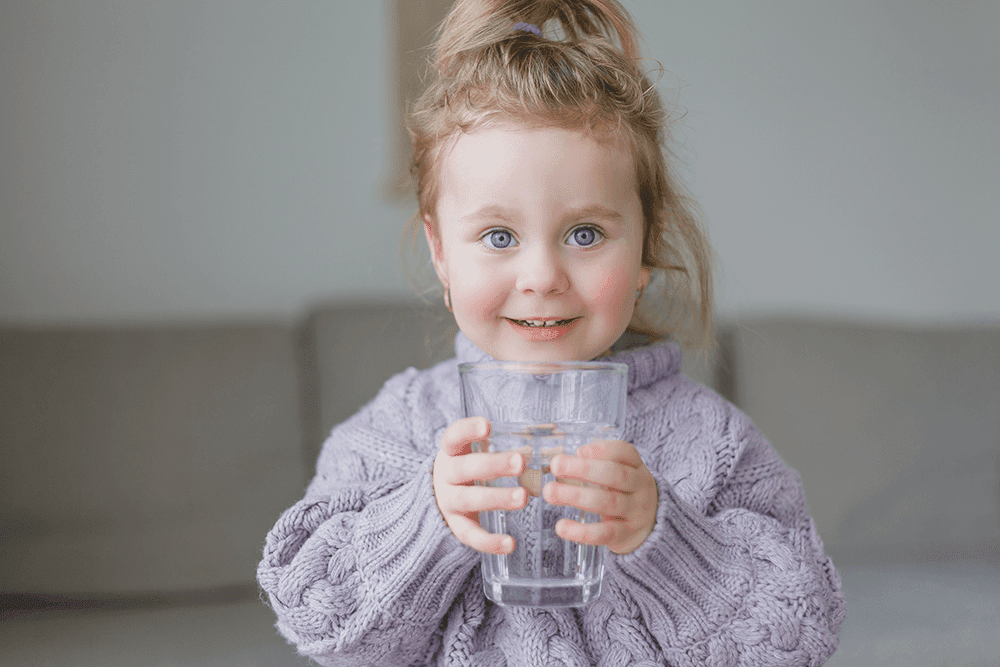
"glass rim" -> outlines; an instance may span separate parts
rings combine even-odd
[[[495,361],[465,362],[458,364],[459,373],[464,374],[478,370],[499,370],[519,372],[534,374],[548,374],[572,371],[605,371],[613,373],[627,374],[628,364],[603,361],[508,361],[493,360]]]

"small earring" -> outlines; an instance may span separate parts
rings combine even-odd
[[[453,311],[450,301],[450,289],[446,288],[444,295],[444,300],[446,307],[450,312],[454,312]]]
[[[643,287],[641,287],[636,290],[636,294],[635,307],[638,307],[640,301],[642,297],[644,289],[644,285]]]

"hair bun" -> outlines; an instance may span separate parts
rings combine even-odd
[[[495,42],[509,38],[524,26],[534,26],[539,32],[529,31],[539,36],[544,35],[556,40],[574,42],[589,39],[601,39],[613,44],[629,59],[637,59],[636,28],[626,9],[616,0],[458,0],[443,23],[434,49],[434,63],[440,73],[450,70],[463,53],[479,50]]]

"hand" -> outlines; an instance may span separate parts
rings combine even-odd
[[[640,546],[652,531],[655,524],[658,499],[656,482],[632,444],[619,440],[594,441],[578,449],[575,456],[556,455],[549,466],[556,480],[545,485],[542,492],[544,500],[550,504],[570,506],[600,515],[602,520],[597,523],[583,523],[567,519],[558,520],[555,533],[561,538],[585,544],[604,545],[617,554],[629,553]]]
[[[527,492],[522,487],[510,488],[473,485],[478,481],[489,481],[499,477],[520,475],[527,466],[523,454],[516,452],[492,453],[471,453],[471,443],[488,438],[491,424],[484,417],[471,417],[456,421],[448,427],[442,436],[441,446],[434,463],[433,476],[433,487],[438,507],[446,523],[459,541],[480,552],[503,554],[512,552],[515,545],[512,537],[488,532],[480,526],[478,515],[480,511],[500,509],[514,510],[523,508],[527,503]]]

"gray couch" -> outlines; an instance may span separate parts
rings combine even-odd
[[[318,307],[297,325],[269,322],[111,328],[0,328],[0,614],[0,664],[282,665],[300,663],[272,630],[270,612],[258,601],[254,573],[264,535],[281,512],[301,496],[324,434],[370,399],[389,376],[409,366],[424,367],[452,355],[454,324],[443,309],[402,302],[367,305],[344,303]],[[747,412],[787,462],[801,473],[815,523],[841,573],[848,607],[840,648],[829,665],[1000,665],[1000,330],[995,328],[925,329],[772,318],[748,318],[719,326],[720,349],[709,359],[685,358],[684,372],[726,396]]]

